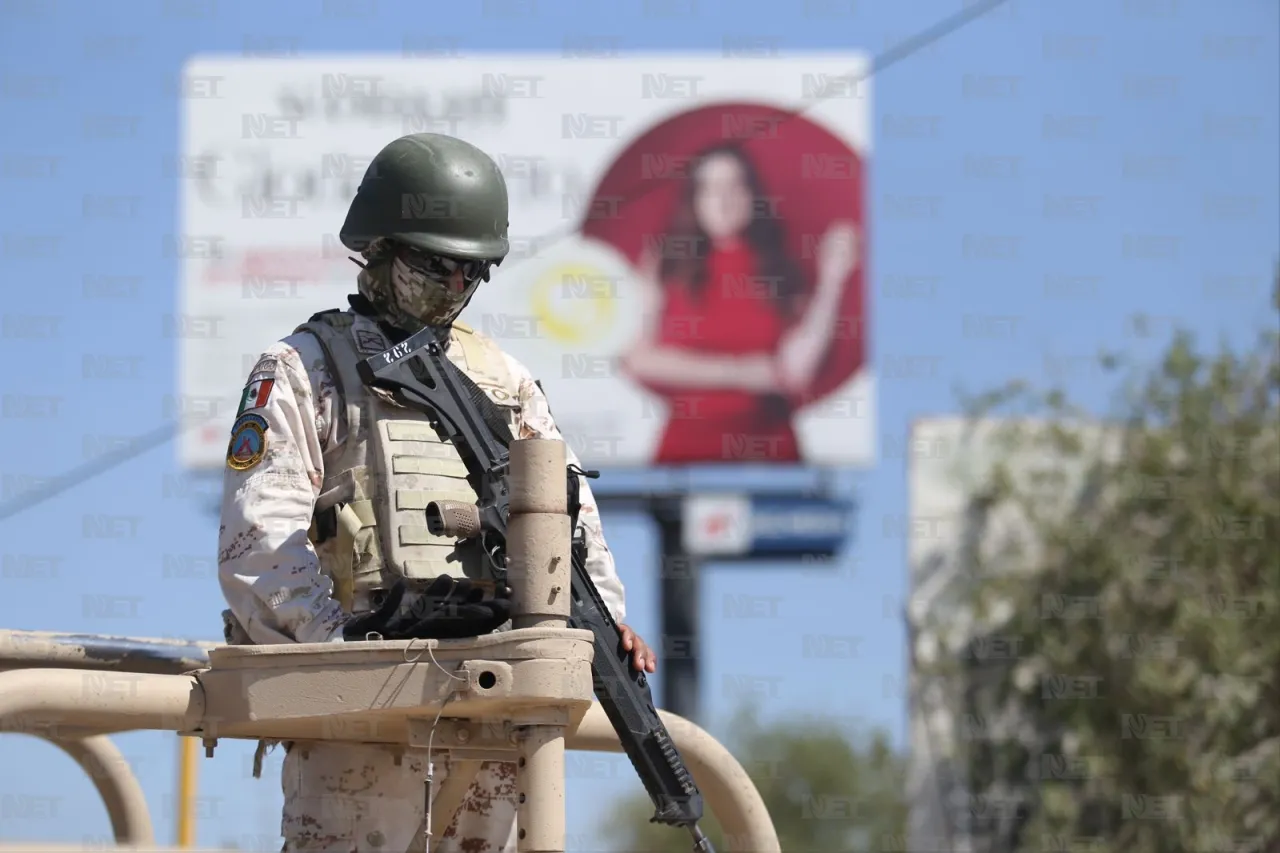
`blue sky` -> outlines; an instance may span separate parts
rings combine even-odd
[[[982,390],[1016,377],[1059,383],[1101,412],[1114,386],[1090,361],[1102,347],[1149,355],[1178,323],[1209,339],[1243,340],[1268,322],[1268,278],[1280,251],[1279,9],[1271,0],[1121,0],[1038,3],[1014,1],[874,78],[871,178],[871,336],[879,387],[881,459],[875,469],[841,474],[839,484],[862,504],[845,559],[818,572],[784,564],[710,567],[702,601],[704,725],[718,733],[740,700],[732,686],[755,683],[765,718],[805,711],[884,727],[903,741],[905,652],[900,610],[906,587],[904,444],[912,419],[957,411],[955,389]],[[45,399],[41,412],[5,407],[4,499],[81,463],[117,438],[145,434],[162,424],[161,399],[174,388],[173,342],[162,322],[174,309],[177,263],[162,250],[175,225],[177,187],[165,164],[177,151],[178,108],[172,85],[188,55],[268,44],[297,51],[401,51],[407,39],[449,36],[465,51],[559,50],[566,37],[617,36],[626,49],[722,49],[727,37],[772,37],[783,50],[856,48],[875,53],[959,10],[961,2],[674,0],[668,3],[537,0],[452,4],[448,14],[426,13],[427,4],[383,0],[96,2],[5,0],[0,6],[4,170],[0,265],[6,292],[3,393]],[[181,485],[171,443],[3,523],[5,566],[57,565],[55,574],[29,578],[5,571],[0,627],[216,639],[223,602],[211,570],[217,524],[203,506],[215,484]],[[109,824],[86,777],[52,747],[12,734],[0,738],[0,836],[7,840],[102,840]],[[278,850],[278,755],[262,781],[248,778],[250,744],[223,743],[213,761],[201,760],[199,845]],[[640,789],[625,761],[580,754],[570,757],[570,849],[606,850],[592,828],[615,795]],[[629,592],[630,622],[645,635],[656,635],[655,533],[642,516],[606,516],[606,531]],[[148,794],[159,840],[171,840],[176,753],[173,735],[138,733],[117,738]],[[816,627],[861,638],[851,659],[806,659],[801,638]],[[93,194],[142,196],[136,209],[106,220],[85,217],[81,199]],[[86,293],[86,275],[112,275],[137,283],[104,300]],[[97,116],[138,117],[131,137],[94,138]],[[768,619],[733,615],[734,594],[769,598]],[[134,519],[99,539],[84,519],[105,510]],[[115,379],[85,374],[85,357],[106,356]],[[192,567],[193,577],[164,577],[165,559]],[[1145,334],[1129,320],[1138,311],[1153,318]]]

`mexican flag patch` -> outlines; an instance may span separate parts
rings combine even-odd
[[[269,400],[274,381],[271,377],[251,382],[246,386],[237,412],[237,416],[246,411],[264,407]]]

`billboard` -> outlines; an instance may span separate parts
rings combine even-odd
[[[683,504],[683,546],[689,554],[720,557],[785,559],[835,555],[844,546],[851,528],[850,519],[853,509],[851,501],[805,495],[704,494],[686,497]]]
[[[167,242],[181,269],[180,311],[193,333],[180,337],[179,398],[215,402],[223,421],[183,436],[180,460],[190,469],[222,466],[231,414],[258,353],[321,309],[346,307],[358,271],[336,235],[369,161],[389,141],[406,133],[433,132],[462,137],[492,155],[507,178],[512,251],[461,317],[525,364],[544,385],[561,431],[586,464],[607,467],[753,462],[861,467],[874,461],[873,390],[865,332],[867,245],[864,193],[870,122],[865,55],[844,53],[735,58],[718,53],[591,56],[545,54],[425,57],[341,55],[294,58],[196,57],[184,68],[178,230]]]

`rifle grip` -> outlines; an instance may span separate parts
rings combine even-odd
[[[458,501],[439,501],[428,503],[425,512],[428,530],[433,535],[465,540],[478,536],[481,531],[481,526],[479,510],[475,504]]]

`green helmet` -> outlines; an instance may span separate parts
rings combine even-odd
[[[394,239],[426,251],[463,259],[500,261],[508,252],[508,195],[505,181],[495,162],[477,147],[459,139],[438,134],[422,133],[400,137],[383,148],[369,164],[339,235],[343,246],[360,253],[376,238]]]

